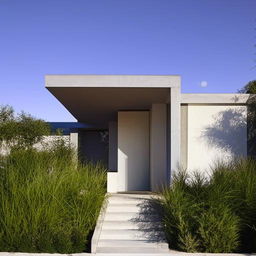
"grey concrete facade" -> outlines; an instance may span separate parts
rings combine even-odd
[[[171,175],[180,168],[206,168],[206,164],[213,162],[216,155],[223,155],[232,157],[239,154],[246,155],[246,132],[247,122],[245,117],[247,112],[247,103],[250,95],[246,94],[180,94],[180,76],[122,75],[46,75],[46,87],[70,112],[80,122],[86,123],[86,129],[99,129],[108,131],[108,166],[110,171],[108,175],[108,192],[128,191],[135,189],[157,191],[161,185],[171,184]],[[118,115],[127,112],[148,112],[148,127],[143,131],[139,129],[141,119],[130,117],[121,121]],[[148,182],[149,186],[133,187],[127,185],[129,179],[136,183],[136,177],[140,175],[132,171],[136,170],[136,162],[143,166],[147,166],[148,171],[144,173],[144,181]],[[229,138],[225,138],[225,134],[221,135],[221,119],[226,118],[232,125],[237,118],[241,121],[237,125],[240,130],[229,128]],[[132,151],[142,147],[141,140],[144,134],[148,134],[148,144],[143,150],[149,153],[142,156],[138,154],[132,155]],[[123,148],[129,148],[129,167],[124,165],[124,157],[121,153],[121,143]],[[125,134],[119,127],[127,121],[133,130],[133,135],[127,128]],[[202,161],[195,151],[203,153],[210,151]],[[238,146],[231,142],[233,137],[239,142]],[[77,140],[76,135],[72,135],[75,141]],[[141,163],[137,158],[141,157]]]
[[[188,132],[188,105],[184,105],[186,104],[182,105],[181,106],[181,139],[181,144],[180,161],[180,166],[182,169],[186,169],[187,167],[187,163],[188,159],[187,150]]]
[[[150,125],[150,183],[152,191],[157,191],[161,189],[163,185],[168,184],[167,179],[167,104],[152,104],[151,112]]]
[[[117,139],[118,135],[117,130],[117,122],[110,122],[109,125],[109,160],[108,167],[109,171],[117,171],[117,152],[118,144]]]
[[[173,87],[175,88],[171,88],[170,93],[170,167],[171,175],[179,168],[180,164],[180,87]],[[170,181],[171,182],[172,178]]]

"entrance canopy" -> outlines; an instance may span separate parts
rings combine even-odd
[[[46,87],[66,108],[79,122],[84,122],[93,125],[107,127],[109,121],[115,121],[117,118],[117,112],[124,110],[150,110],[152,103],[170,103],[170,88],[176,87],[180,87],[180,77],[167,75],[166,76],[138,75],[46,75]]]

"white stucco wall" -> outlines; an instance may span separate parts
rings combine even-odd
[[[149,111],[123,111],[118,113],[118,191],[145,190],[149,190],[149,122]]]
[[[33,146],[35,149],[39,150],[39,151],[44,149],[51,148],[51,147],[54,143],[55,142],[60,139],[63,139],[66,145],[69,145],[70,141],[70,136],[68,135],[57,136],[55,135],[50,135],[48,136],[43,136],[43,138],[41,142],[37,143]],[[5,155],[9,154],[10,150],[11,149],[4,144],[0,147],[0,155]]]
[[[117,193],[118,191],[118,172],[107,172],[107,192],[110,193]]]
[[[196,170],[203,172],[208,172],[213,165],[218,161],[229,161],[234,156],[247,156],[247,125],[246,120],[247,110],[247,106],[239,106],[193,105],[188,105],[187,140],[187,168],[189,172]]]
[[[68,135],[60,135],[62,136],[54,135],[50,135],[48,136],[44,136],[42,141],[41,142],[34,145],[34,149],[35,148],[39,150],[42,150],[46,148],[50,148],[54,143],[61,139],[64,140],[65,144],[68,145],[70,144],[71,140],[70,141],[70,136]]]

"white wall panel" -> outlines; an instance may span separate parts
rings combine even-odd
[[[149,190],[149,122],[149,111],[123,111],[118,113],[118,191],[145,190]]]
[[[198,170],[205,172],[209,171],[211,167],[218,161],[228,161],[235,156],[247,156],[247,106],[232,106],[188,105],[188,112],[188,171]]]

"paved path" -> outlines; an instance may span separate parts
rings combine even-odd
[[[99,239],[96,249],[96,253],[169,253],[168,245],[165,240],[164,234],[161,225],[159,213],[159,207],[157,210],[157,205],[151,195],[137,194],[111,194],[108,199],[106,211],[101,228]]]

